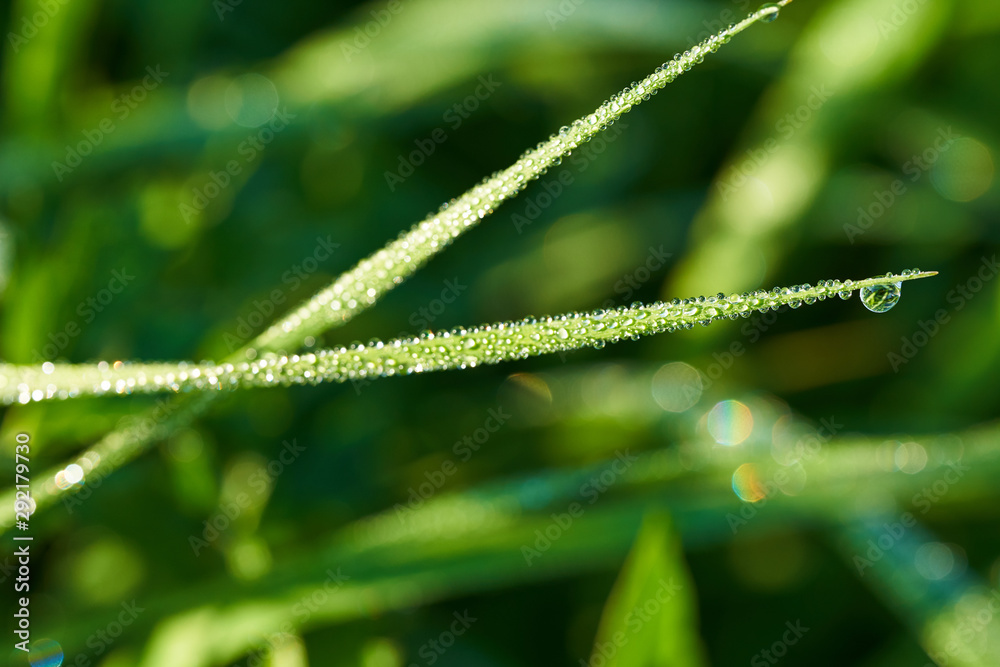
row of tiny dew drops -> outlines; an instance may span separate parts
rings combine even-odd
[[[113,393],[217,389],[272,384],[296,384],[411,373],[447,368],[462,368],[584,346],[602,347],[609,341],[692,326],[692,320],[706,324],[719,317],[749,316],[749,311],[774,307],[775,292],[680,300],[669,303],[503,324],[436,334],[428,332],[418,338],[366,344],[300,356],[277,356],[268,351],[291,348],[375,303],[380,294],[398,284],[430,258],[525,187],[631,109],[698,64],[755,21],[770,23],[790,0],[764,5],[746,18],[656,68],[650,76],[623,89],[586,118],[574,122],[524,154],[509,168],[492,174],[467,193],[451,201],[348,272],[282,320],[269,327],[244,353],[248,361],[217,365],[100,363],[93,367],[72,367],[45,362],[40,375],[33,369],[18,368],[9,377],[0,365],[0,405]],[[82,482],[86,471],[75,463],[56,475],[55,484],[64,489]],[[828,281],[802,300],[823,299],[848,285]],[[809,287],[791,288],[792,293]]]
[[[293,383],[415,372],[446,366],[451,361],[459,368],[589,344],[598,347],[621,337],[616,333],[562,346],[542,340],[542,332],[548,333],[557,322],[556,339],[566,342],[590,325],[593,333],[622,331],[628,337],[655,330],[670,330],[691,324],[678,322],[649,327],[642,322],[651,316],[650,309],[632,309],[631,316],[622,311],[511,324],[425,336],[409,341],[395,341],[387,346],[379,342],[301,357],[273,356],[269,351],[291,348],[375,303],[379,295],[399,283],[466,230],[494,211],[495,207],[518,192],[578,147],[696,64],[755,21],[772,22],[780,8],[792,0],[782,0],[776,4],[766,4],[738,24],[734,24],[660,66],[649,77],[622,90],[585,119],[574,122],[527,152],[510,168],[493,174],[467,193],[443,205],[441,209],[341,276],[336,282],[264,332],[250,347],[240,351],[253,363],[138,365],[102,362],[89,371],[45,362],[39,378],[36,370],[0,366],[0,404],[25,403],[55,398],[64,399],[90,394],[149,392],[161,390],[208,389],[278,382]],[[484,349],[479,356],[452,357],[449,338],[468,335],[471,339],[461,344],[464,350]],[[73,463],[56,482],[62,489],[83,480],[81,467]],[[526,340],[532,341],[505,353],[498,344],[501,339],[510,345]],[[427,360],[413,360],[415,346],[424,346]],[[365,359],[370,351],[386,351],[382,360]],[[691,306],[691,299],[665,307],[675,315],[677,306]],[[732,302],[715,307],[719,312],[743,306]],[[297,373],[297,364],[316,364]],[[708,321],[715,317],[710,308],[704,313]],[[82,379],[94,379],[89,389]]]
[[[722,318],[748,317],[755,311],[777,310],[782,304],[794,308],[831,297],[850,298],[855,282],[826,280],[813,287],[807,284],[738,294],[691,298],[582,313],[501,323],[468,329],[460,328],[438,333],[427,331],[418,336],[385,342],[376,339],[367,343],[297,355],[265,354],[251,361],[227,363],[125,363],[121,361],[92,365],[44,364],[40,367],[0,367],[0,397],[5,404],[100,395],[230,389],[242,387],[306,384],[411,374],[437,370],[460,369],[587,347],[600,348],[623,339],[636,340],[639,336],[691,328],[696,322],[705,325]],[[861,287],[860,292],[862,303],[872,312],[884,312],[893,307],[900,297],[901,281]],[[921,273],[915,268],[897,276],[904,278]]]
[[[534,148],[524,152],[516,162],[505,170],[494,172],[465,194],[442,205],[439,210],[361,263],[287,317],[266,330],[258,342],[261,348],[278,349],[289,347],[302,326],[309,330],[301,335],[319,333],[331,323],[348,319],[360,310],[374,303],[380,294],[397,284],[470,227],[492,213],[504,200],[516,196],[528,183],[546,173],[549,167],[560,165],[563,158],[607,128],[636,105],[648,99],[679,76],[703,61],[706,55],[715,52],[733,36],[755,21],[772,22],[777,15],[779,5],[764,5],[747,19],[724,30],[659,66],[647,77],[624,88],[587,116],[561,128]]]

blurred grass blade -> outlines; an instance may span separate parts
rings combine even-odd
[[[836,533],[842,558],[850,568],[914,634],[927,655],[939,665],[954,665],[960,667],[990,667],[1000,664],[1000,621],[994,613],[1000,594],[975,574],[957,567],[950,546],[941,542],[918,521],[912,512],[903,511],[898,513],[881,513],[842,525]]]
[[[696,595],[693,582],[685,566],[680,539],[666,514],[656,513],[647,516],[603,611],[589,666],[626,667],[644,667],[648,665],[669,665],[673,667],[699,667],[706,664],[697,629]]]
[[[791,246],[780,239],[817,228],[817,215],[842,217],[862,202],[847,204],[855,198],[870,195],[871,191],[829,193],[830,184],[840,182],[836,157],[844,145],[864,133],[868,120],[848,112],[868,100],[873,91],[892,89],[914,78],[915,68],[926,67],[961,2],[919,2],[908,6],[905,20],[899,20],[899,0],[834,0],[814,4],[815,11],[785,60],[784,72],[770,84],[737,144],[719,170],[704,203],[692,223],[691,242],[672,274],[669,287],[683,293],[711,277],[726,290],[741,290],[759,281],[759,256],[765,257],[769,271],[788,262]],[[749,155],[766,155],[759,163],[755,159],[752,178],[745,179],[739,169],[747,169]],[[875,26],[892,26],[881,34]]]
[[[694,469],[678,448],[639,453],[609,491],[531,563],[525,562],[524,547],[537,546],[537,534],[553,527],[552,512],[566,512],[569,503],[581,500],[581,487],[594,477],[616,470],[617,458],[581,468],[560,469],[487,483],[458,493],[443,493],[408,511],[402,521],[398,508],[360,519],[338,529],[319,544],[283,555],[269,575],[249,584],[223,576],[158,592],[136,624],[153,631],[144,667],[172,666],[170,646],[188,650],[183,656],[214,656],[214,661],[190,662],[193,667],[233,660],[274,633],[305,631],[489,590],[507,589],[516,584],[559,579],[620,565],[651,508],[667,508],[689,547],[725,543],[733,538],[726,514],[739,511],[742,503],[730,487],[733,468],[747,458],[734,451],[732,460],[711,456]],[[991,503],[997,494],[992,475],[998,459],[997,441],[1000,425],[995,423],[949,435],[914,436],[928,451],[928,465],[916,475],[886,469],[877,447],[885,438],[841,437],[824,448],[824,465],[810,469],[811,482],[801,495],[790,497],[778,492],[746,531],[766,531],[797,524],[819,526],[844,520],[840,509],[852,507],[851,501],[876,488],[902,503],[938,478],[954,461],[970,467],[964,483],[941,499],[944,504],[971,513],[985,497]],[[63,618],[54,634],[67,647],[81,647],[93,629],[94,614]],[[766,452],[752,459],[764,479],[773,479],[781,466]],[[304,617],[295,608],[324,590],[323,602],[310,606],[312,613]],[[96,613],[101,623],[113,620],[119,608]]]

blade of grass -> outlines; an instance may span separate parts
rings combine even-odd
[[[346,322],[403,281],[458,236],[495,210],[496,206],[515,195],[576,147],[590,139],[636,105],[656,94],[661,88],[757,21],[770,22],[789,0],[783,0],[777,5],[767,5],[660,66],[642,81],[625,88],[585,118],[576,121],[523,155],[514,165],[485,179],[477,186],[444,206],[382,249],[364,260],[226,360],[235,363],[255,358],[258,354],[299,347],[305,339]],[[114,431],[77,457],[74,464],[104,476],[139,455],[156,440],[149,432]],[[32,493],[35,511],[49,506],[64,490],[54,479],[73,462],[45,472],[42,484],[35,484]],[[172,406],[172,423],[180,425],[193,418],[208,402],[199,401]],[[14,523],[13,491],[0,496],[0,530],[7,531]],[[147,414],[144,419],[155,419],[155,415]]]
[[[218,390],[270,386],[284,386],[412,374],[439,370],[462,369],[586,347],[602,348],[607,343],[690,327],[776,309],[785,305],[796,307],[832,297],[850,298],[852,290],[891,285],[936,274],[914,270],[856,281],[821,281],[816,287],[807,284],[739,295],[702,297],[546,318],[501,323],[440,333],[428,332],[411,339],[398,339],[385,343],[377,340],[361,345],[292,356],[266,354],[255,360],[235,363],[175,363],[145,364],[117,362],[82,365],[0,366],[0,403],[6,404],[116,394]]]
[[[589,666],[606,665],[610,667],[641,667],[652,664],[680,667],[703,667],[706,663],[697,625],[697,597],[692,579],[685,563],[680,538],[666,514],[654,512],[647,515],[604,608]]]
[[[529,183],[542,175],[565,156],[609,126],[634,107],[650,97],[756,21],[771,21],[779,9],[773,5],[763,7],[736,24],[732,25],[658,67],[652,74],[617,93],[590,114],[564,127],[533,149],[526,151],[513,165],[486,178],[464,194],[446,204],[384,247],[365,259],[263,333],[256,344],[267,349],[295,351],[306,337],[318,335],[349,320],[373,304],[386,293],[401,283],[459,236],[477,224],[505,201],[514,197]],[[781,7],[792,0],[782,0]]]

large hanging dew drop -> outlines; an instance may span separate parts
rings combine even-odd
[[[887,311],[894,307],[899,300],[901,293],[901,282],[871,286],[860,289],[860,297],[865,307],[869,310],[876,313],[882,313]]]
[[[772,3],[762,5],[757,12],[762,14],[759,19],[760,22],[765,23],[769,23],[775,21],[778,17],[780,9],[780,5]]]

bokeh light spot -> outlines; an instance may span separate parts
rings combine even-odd
[[[930,542],[919,547],[914,558],[914,564],[917,570],[927,580],[939,580],[947,578],[954,570],[956,563],[955,555],[948,545],[938,542]]]
[[[899,445],[895,452],[894,461],[896,469],[908,474],[914,474],[923,470],[927,464],[928,456],[926,451],[923,446],[915,442],[907,442]]]
[[[657,371],[652,380],[652,395],[657,404],[664,410],[678,413],[686,411],[695,405],[701,398],[703,387],[701,376],[698,370],[683,362],[673,362],[664,365]]]
[[[780,491],[787,496],[795,496],[802,492],[805,488],[808,476],[804,467],[800,465],[795,465],[785,469],[778,480],[777,476],[775,481]]]
[[[931,180],[936,190],[945,198],[958,202],[967,202],[975,200],[987,192],[992,184],[995,171],[994,162],[989,149],[983,144],[971,138],[964,137],[958,139],[946,150],[941,153],[931,170]]]
[[[61,567],[59,576],[67,588],[79,600],[91,600],[97,603],[112,603],[125,597],[143,582],[146,576],[146,565],[140,551],[134,546],[115,534],[100,533],[75,544],[66,555]]]
[[[232,573],[239,579],[250,581],[258,579],[269,571],[272,565],[272,559],[270,551],[265,542],[256,537],[248,537],[235,543],[227,553],[228,564]]]
[[[236,123],[245,127],[258,127],[269,121],[277,111],[279,100],[277,89],[272,81],[263,75],[252,73],[248,73],[235,78],[226,89],[225,100],[225,107],[227,112]]]
[[[186,429],[178,432],[171,437],[167,443],[167,449],[170,455],[179,462],[189,462],[198,458],[201,454],[204,448],[204,440],[201,434],[197,431],[193,429]]]
[[[188,88],[187,101],[188,113],[197,124],[204,129],[214,131],[221,130],[232,124],[232,119],[226,111],[226,92],[231,82],[229,78],[216,75],[212,75],[197,80]]]
[[[56,473],[54,480],[57,487],[64,490],[84,483],[85,471],[80,465],[74,463],[69,465],[64,469]]]
[[[51,639],[45,638],[34,641],[30,646],[28,658],[31,667],[60,667],[64,659],[63,649],[59,643]]]
[[[707,425],[710,434],[717,443],[728,446],[738,445],[748,438],[753,429],[753,416],[749,408],[744,404],[735,400],[727,400],[717,403],[708,414]]]
[[[749,463],[746,463],[739,466],[734,473],[732,477],[732,486],[733,490],[740,499],[746,502],[754,503],[766,498],[766,492],[755,466]]]
[[[71,464],[66,467],[65,472],[66,480],[71,484],[81,483],[84,477],[84,472],[81,466],[77,464]]]

